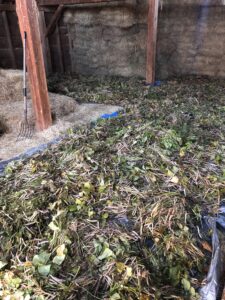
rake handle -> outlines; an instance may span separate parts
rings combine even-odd
[[[23,90],[24,106],[24,118],[27,122],[27,115],[28,111],[27,104],[27,90],[26,73],[26,49],[27,39],[27,35],[26,31],[24,31],[24,35],[23,52]]]

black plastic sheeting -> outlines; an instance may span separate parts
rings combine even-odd
[[[48,143],[39,145],[40,146],[34,147],[28,150],[20,155],[14,157],[10,159],[1,161],[0,164],[0,175],[3,175],[4,173],[4,171],[8,164],[14,161],[22,160],[28,158],[32,157],[34,155],[42,152],[50,146],[58,143],[66,137],[67,136],[62,136],[54,139]]]
[[[225,225],[225,205],[221,206],[218,214],[215,218],[211,217],[205,217],[205,220],[209,227],[212,231],[212,245],[213,249],[211,262],[208,274],[206,280],[206,284],[201,290],[200,294],[201,296],[201,300],[220,300],[222,296],[223,291],[225,284]]]

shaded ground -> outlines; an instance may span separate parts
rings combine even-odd
[[[99,121],[95,127],[76,130],[61,144],[32,159],[7,168],[6,177],[0,179],[0,222],[1,228],[0,253],[0,290],[3,295],[30,295],[32,299],[142,299],[198,299],[198,291],[208,270],[211,248],[208,232],[203,231],[202,214],[215,214],[225,194],[225,159],[224,149],[225,85],[222,81],[203,79],[174,80],[160,87],[145,88],[140,80],[110,79],[98,80],[91,78],[74,79],[67,77],[52,79],[49,83],[52,91],[65,93],[79,101],[91,101],[118,104],[126,107],[126,114],[121,114],[119,118],[108,121]]]

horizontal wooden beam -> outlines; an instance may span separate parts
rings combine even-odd
[[[44,8],[44,6],[57,6],[62,4],[62,5],[82,4],[108,3],[113,2],[123,3],[126,1],[124,0],[37,0],[38,4]],[[16,5],[12,4],[8,3],[10,4],[0,4],[0,11],[15,11],[16,9]]]
[[[118,3],[118,0],[38,0],[38,4],[42,6],[60,5],[62,4],[66,5],[77,4],[84,4],[101,3],[106,3],[113,2],[117,1]],[[119,0],[120,3],[124,2],[124,0]]]

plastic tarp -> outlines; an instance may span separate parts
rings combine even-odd
[[[201,297],[201,300],[214,300],[221,299],[225,283],[225,224],[225,206],[222,206],[219,211],[218,215],[214,218],[209,216],[206,221],[211,229],[212,231],[212,245],[213,249],[211,262],[208,274],[206,280],[206,285],[202,288],[200,293]]]

